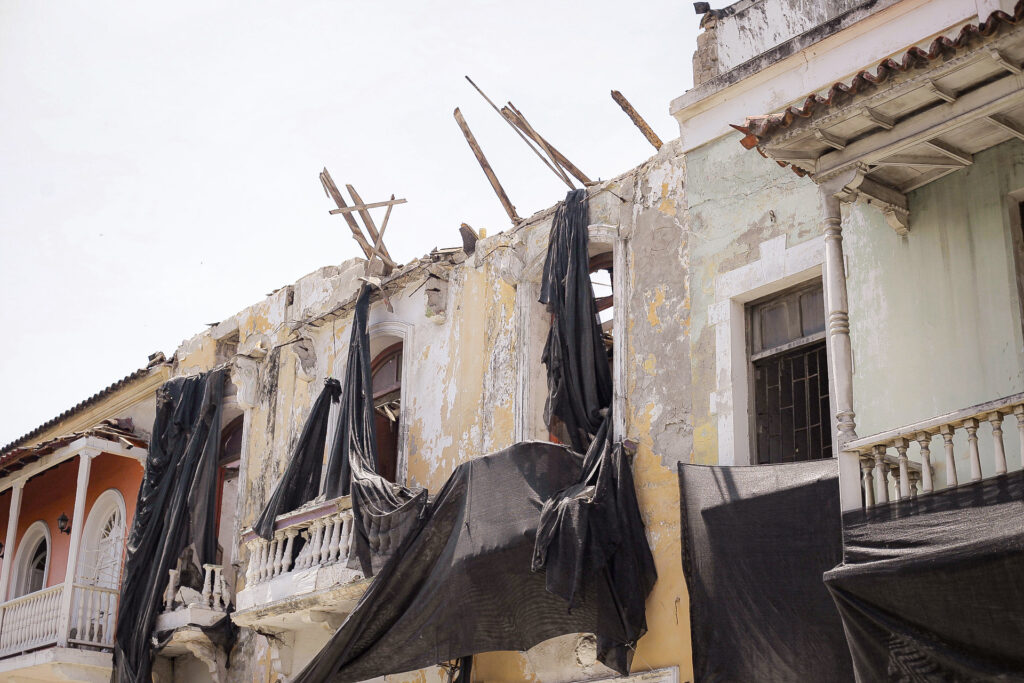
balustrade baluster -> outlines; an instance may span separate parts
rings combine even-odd
[[[212,581],[213,577],[211,564],[203,564],[204,576],[204,580],[201,595],[202,602],[204,606],[209,606],[211,603],[212,589]]]
[[[919,445],[922,464],[921,475],[921,488],[924,493],[931,493],[933,489],[932,469],[930,459],[930,443],[933,436],[926,432],[919,432],[915,438]]]
[[[874,486],[872,472],[874,465],[872,458],[860,457],[860,463],[862,474],[862,480],[865,508],[869,508],[873,507],[875,503],[874,496]]]
[[[963,420],[963,426],[966,430],[968,434],[971,472],[971,481],[978,481],[982,478],[982,474],[978,444],[977,430],[979,426],[979,421],[974,418]]]
[[[281,531],[277,531],[274,538],[275,548],[273,571],[273,576],[279,576],[282,572],[284,548],[285,544],[285,534]]]
[[[332,533],[329,548],[329,555],[332,562],[338,561],[339,557],[341,533],[343,525],[341,513],[334,513],[332,516]]]
[[[354,517],[350,509],[345,514],[343,523],[344,527],[343,529],[345,541],[344,542],[344,558],[346,562],[351,555],[351,550],[353,539],[353,533]]]
[[[312,533],[311,547],[310,566],[314,567],[320,565],[320,560],[323,524],[321,520],[317,519],[313,523],[311,527]]]
[[[886,453],[886,447],[882,445],[873,446],[873,455],[875,463],[875,477],[876,493],[875,498],[878,504],[883,504],[889,501],[888,492],[887,469],[884,462],[884,458]]]
[[[259,569],[259,578],[260,582],[264,582],[270,578],[270,567],[273,555],[273,540],[262,542],[261,547]]]
[[[285,573],[289,572],[291,568],[293,559],[293,554],[294,540],[298,533],[297,529],[291,528],[285,531],[286,539],[285,550],[283,558],[282,571]]]
[[[221,567],[214,564],[213,569],[211,607],[216,610],[220,610],[222,607],[221,603],[222,597],[222,588]]]
[[[898,454],[898,500],[906,499],[910,497],[909,462],[907,455],[907,450],[910,442],[904,438],[898,438],[893,442]]]
[[[81,589],[78,590],[77,600],[72,602],[73,608],[75,615],[73,618],[72,629],[75,633],[75,637],[81,639],[83,636],[84,629],[88,615],[86,611],[85,598]],[[176,570],[169,570],[173,572]]]
[[[321,565],[329,564],[331,560],[330,545],[330,541],[333,534],[333,529],[335,521],[332,515],[324,519],[324,528],[321,549]]]
[[[1003,439],[1002,427],[1003,415],[1000,411],[995,411],[988,414],[987,419],[991,425],[994,448],[995,474],[1000,475],[1005,474],[1007,470],[1005,451]]]
[[[310,549],[310,533],[308,528],[301,530],[299,535],[304,540],[304,544],[296,559],[295,569],[306,569],[309,565]]]
[[[954,446],[953,441],[955,434],[955,428],[951,425],[943,425],[939,431],[944,441],[944,447],[946,471],[946,477],[947,487],[954,487],[958,486],[958,479],[955,460]]]

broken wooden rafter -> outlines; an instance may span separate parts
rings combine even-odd
[[[392,193],[390,202],[386,202],[387,208],[383,222],[373,245],[373,256],[379,258],[384,264],[383,247],[383,237],[388,224],[389,218],[393,207],[396,202],[394,202],[395,197]],[[369,275],[373,260],[372,258],[367,261],[364,274]]]
[[[360,246],[368,260],[372,258],[373,250],[372,245],[367,241],[352,214],[347,212],[342,214],[352,233],[353,237]],[[328,171],[325,167],[320,174],[320,179],[327,195],[333,199],[339,209],[347,208],[347,204],[334,182]]]
[[[467,75],[465,78],[487,102],[517,134],[548,168],[561,180],[566,183],[571,189],[575,189],[572,183],[565,177],[564,173],[560,173],[556,168],[535,145],[515,124],[502,113],[501,109],[497,107],[489,97],[473,82],[471,78]]]
[[[365,207],[357,210],[365,225],[370,239],[376,243],[378,239],[378,232],[375,224],[367,209],[367,205],[358,194],[353,185],[347,183],[346,187],[357,206]],[[379,255],[382,261],[387,267],[392,268],[398,267],[396,263],[392,260],[385,245],[381,241]]]
[[[513,103],[509,102],[501,111],[506,117],[521,130],[535,141],[543,149],[549,153],[558,166],[563,167],[584,185],[594,184],[587,176],[541,136],[527,121],[521,111],[517,109]]]
[[[556,155],[557,151],[542,137],[529,124],[510,103],[500,111],[504,117],[538,144],[554,165],[556,172],[563,181],[569,184],[571,188],[576,189]]]
[[[392,198],[391,200],[371,203],[363,205],[347,206],[343,208],[333,209],[328,212],[333,215],[338,214],[349,213],[353,211],[359,211],[368,209],[384,207],[385,206],[390,207],[394,205],[406,203],[407,199],[396,199]]]
[[[613,99],[627,115],[656,150],[660,150],[663,145],[661,140],[645,120],[622,94],[619,90],[611,90],[611,95]]]
[[[515,208],[512,204],[483,153],[476,139],[458,108],[453,111],[454,117],[463,133],[471,149],[507,214],[514,223],[518,223],[522,220],[518,215]]]

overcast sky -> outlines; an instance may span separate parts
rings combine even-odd
[[[699,19],[688,2],[381,2],[48,2],[0,0],[0,271],[4,302],[0,314],[0,445],[7,443],[146,363],[147,354],[159,350],[170,356],[180,342],[313,270],[357,255],[357,246],[320,187],[316,174],[326,165],[339,185],[352,182],[366,201],[385,200],[392,192],[410,201],[393,211],[386,243],[400,263],[422,255],[435,246],[456,246],[461,221],[493,233],[511,227],[451,116],[459,105],[522,217],[558,202],[566,190],[462,78],[467,73],[499,104],[510,99],[540,132],[592,178],[617,176],[654,153],[608,94],[620,89],[665,141],[679,136],[668,102],[692,86],[691,61]]]

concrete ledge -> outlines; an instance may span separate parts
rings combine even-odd
[[[91,651],[65,647],[51,647],[44,649],[0,660],[0,679],[5,680],[35,679],[53,681],[77,681],[87,683],[109,683],[112,670],[112,654],[108,652]]]

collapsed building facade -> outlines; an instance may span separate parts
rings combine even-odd
[[[646,633],[632,648],[631,677],[640,681],[895,679],[905,668],[970,677],[1020,674],[1020,596],[1008,584],[1022,552],[1019,508],[1024,448],[1024,69],[1023,6],[987,0],[745,1],[704,13],[694,64],[696,86],[670,104],[681,133],[635,170],[586,187],[588,258],[612,380],[611,440],[627,443],[636,495],[657,577],[646,603]],[[0,672],[14,680],[103,680],[111,674],[112,608],[82,597],[87,581],[64,582],[95,542],[88,519],[99,493],[80,463],[67,549],[46,551],[68,567],[33,577],[34,557],[54,511],[26,493],[62,462],[145,461],[161,382],[219,371],[226,377],[216,425],[215,547],[201,563],[189,548],[160,583],[160,613],[153,624],[152,676],[163,681],[292,680],[325,648],[375,580],[353,562],[356,516],[350,495],[332,496],[325,469],[312,499],[274,516],[269,534],[254,529],[296,451],[328,377],[345,380],[365,260],[320,269],[184,342],[168,362],[161,359],[64,416],[4,448],[0,464],[0,515],[7,514],[0,630]],[[505,231],[377,273],[366,319],[378,475],[400,486],[438,493],[460,465],[524,442],[572,440],[548,419],[549,388],[543,359],[552,318],[541,297],[555,206]],[[473,652],[471,681],[601,681],[619,675],[601,663],[593,634],[567,633],[523,650]],[[924,542],[902,536],[905,519],[935,543],[926,559],[974,553],[976,565],[1001,567],[989,577],[1004,599],[993,601],[955,561],[945,574],[946,612],[915,613],[928,586],[911,561]],[[947,624],[949,609],[984,622],[958,591],[1000,615],[1001,632],[982,645]],[[883,605],[864,592],[877,566],[901,577],[905,601]],[[829,626],[807,605],[770,605],[772,597],[804,594],[812,583],[828,605]],[[457,675],[440,660],[424,670],[386,672],[387,681],[441,681]],[[129,529],[142,472],[134,471],[117,487],[127,505],[111,508]],[[779,555],[803,561],[809,581],[782,588],[763,580],[792,572]],[[944,538],[952,514],[963,529],[982,519],[981,538]],[[762,502],[798,491],[812,491],[800,507]],[[44,625],[27,602],[53,591]],[[884,558],[868,552],[882,528],[889,552]],[[775,549],[758,548],[742,529],[771,537]],[[339,429],[339,408],[326,417],[327,435]],[[808,663],[816,656],[834,662],[827,672]],[[324,464],[331,458],[329,437],[319,446]],[[778,615],[793,629],[780,637]]]

